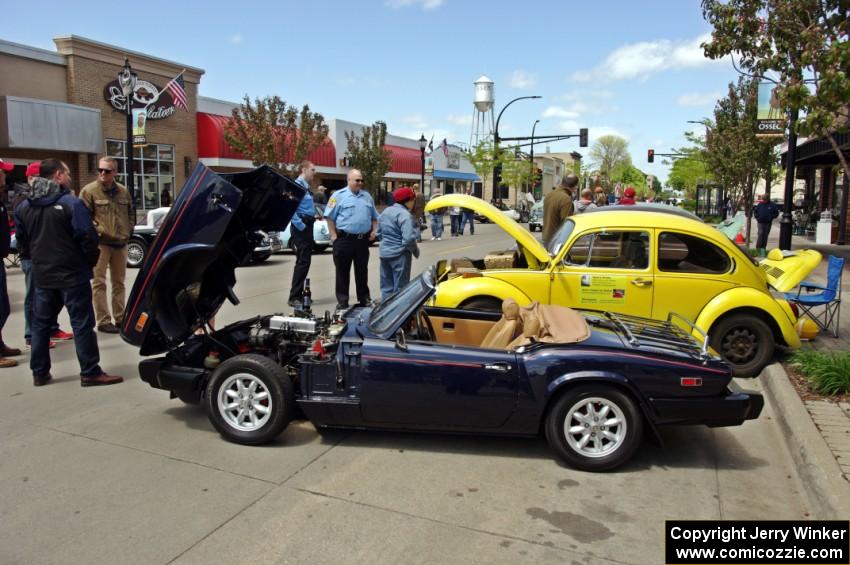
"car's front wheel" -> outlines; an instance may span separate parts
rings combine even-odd
[[[214,427],[225,439],[237,443],[251,445],[267,443],[279,435],[294,417],[295,405],[293,385],[285,370],[271,359],[255,354],[241,354],[224,361],[215,369],[208,383],[206,397],[209,417]]]
[[[137,268],[141,266],[147,254],[147,246],[143,241],[133,239],[135,240],[130,240],[127,246],[127,265],[132,268]]]
[[[476,310],[480,310],[492,312],[502,312],[502,302],[496,298],[483,296],[485,297],[475,297],[467,300],[460,305],[460,309]]]
[[[545,427],[547,441],[558,457],[572,467],[587,471],[607,471],[622,465],[632,457],[639,445],[643,434],[643,419],[635,402],[625,393],[606,385],[586,385],[570,390],[557,399],[548,414]]]
[[[750,378],[757,376],[773,357],[775,346],[773,333],[768,325],[760,318],[751,314],[735,314],[724,318],[709,331],[711,338],[711,345],[732,368],[733,376]]]

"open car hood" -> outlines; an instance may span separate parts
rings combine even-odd
[[[523,249],[541,264],[546,264],[550,262],[551,258],[544,246],[526,229],[514,220],[510,218],[499,209],[479,198],[473,196],[460,194],[448,194],[430,200],[425,207],[426,213],[439,208],[456,206],[468,209],[483,216],[501,228],[514,238]]]
[[[789,292],[801,282],[821,263],[822,256],[818,251],[814,250],[783,251],[779,249],[772,249],[767,257],[759,262],[759,266],[763,269],[769,285],[779,292]]]
[[[182,342],[216,313],[226,298],[238,303],[233,291],[236,268],[249,256],[256,244],[254,230],[279,231],[285,229],[305,194],[305,189],[267,165],[246,172],[219,174],[199,164],[183,186],[165,219],[161,223],[158,233],[138,274],[128,300],[121,333],[124,340],[139,347],[142,355],[160,353]]]

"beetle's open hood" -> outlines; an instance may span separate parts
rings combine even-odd
[[[256,243],[251,237],[254,230],[275,231],[285,229],[304,195],[306,190],[267,165],[242,173],[217,174],[200,163],[187,180],[163,222],[139,272],[127,303],[121,334],[126,341],[141,348],[142,356],[165,351],[181,342],[215,314],[226,298],[238,302],[232,291],[236,281],[235,269],[248,257]]]
[[[790,292],[821,263],[822,256],[818,251],[809,249],[793,251],[783,251],[779,249],[772,249],[766,258],[761,260],[759,264],[766,276],[768,284],[779,292]]]
[[[515,239],[522,248],[540,264],[548,264],[552,258],[544,247],[528,230],[494,206],[477,197],[460,194],[450,194],[435,198],[429,201],[425,208],[425,212],[444,207],[460,207],[468,209],[483,216],[501,228]]]

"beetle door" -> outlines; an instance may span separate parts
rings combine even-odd
[[[549,303],[557,305],[601,310],[647,317],[651,315],[654,296],[654,280],[650,260],[650,231],[614,229],[588,232],[573,240],[560,263],[553,268]]]
[[[498,428],[507,420],[515,409],[519,374],[516,355],[508,352],[411,340],[405,342],[399,335],[396,340],[366,339],[363,344],[361,375],[361,407],[364,420],[369,423],[408,425],[420,428],[447,429]]]

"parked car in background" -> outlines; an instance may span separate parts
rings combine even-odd
[[[128,243],[128,255],[127,266],[133,268],[139,268],[146,258],[149,250],[159,230],[162,223],[171,209],[170,207],[162,207],[147,211],[145,223],[134,226],[134,230]],[[271,238],[264,232],[257,230],[250,235],[255,244],[254,250],[248,261],[250,263],[260,263],[266,261],[272,254]]]
[[[505,215],[515,221],[521,223],[528,221],[528,213],[525,209],[521,207],[518,209],[508,205],[503,202],[497,202],[493,206]],[[490,223],[491,219],[486,215],[475,212],[474,216],[476,221],[480,223]]]
[[[815,250],[802,250],[786,254],[781,260],[758,265],[725,235],[681,209],[659,205],[609,206],[567,218],[546,247],[527,230],[487,202],[461,195],[445,195],[429,201],[428,207],[464,206],[487,216],[517,240],[517,247],[479,259],[440,261],[437,265],[438,290],[434,306],[453,308],[480,308],[498,312],[504,298],[513,298],[521,304],[540,303],[592,309],[664,320],[672,313],[684,316],[711,335],[711,344],[732,367],[736,376],[755,377],[773,358],[776,345],[797,348],[801,341],[796,329],[797,314],[787,300],[771,295],[771,288],[778,292],[789,292],[819,264],[822,256]]]
[[[315,207],[315,220],[313,225],[314,245],[314,252],[319,253],[324,252],[331,244],[330,233],[324,215],[324,205],[317,204]],[[288,249],[292,250],[292,245],[290,231],[290,225],[287,225],[286,229],[282,231],[274,231],[269,234],[272,239],[273,252],[277,253]]]
[[[212,178],[194,179],[196,188],[185,202],[191,213],[166,219],[163,229],[177,235],[155,242],[156,260],[146,262],[131,291],[121,336],[148,357],[139,363],[140,379],[187,402],[204,404],[213,427],[228,441],[251,445],[271,442],[288,426],[298,407],[319,430],[332,427],[507,435],[534,437],[544,433],[557,459],[587,471],[607,471],[626,463],[640,447],[643,435],[656,436],[660,426],[690,424],[730,427],[758,417],[763,407],[762,395],[737,388],[726,364],[677,324],[537,304],[521,311],[516,302],[506,302],[503,314],[428,306],[436,290],[435,268],[428,269],[378,307],[353,307],[332,315],[315,316],[308,312],[256,316],[207,333],[197,333],[227,298],[235,304],[236,268],[248,250],[245,229],[283,229],[295,210],[300,196],[289,180],[265,166],[250,172],[228,175],[233,184]]]
[[[544,215],[543,210],[543,202],[541,201],[534,204],[530,212],[528,221],[529,231],[533,232],[539,229],[542,233],[543,227],[543,219]]]

